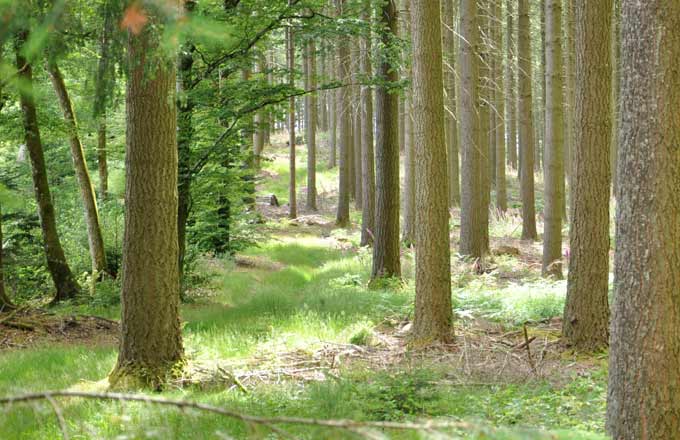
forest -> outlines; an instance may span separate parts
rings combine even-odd
[[[680,4],[679,0],[0,0],[0,440],[144,439],[307,439],[680,440]]]

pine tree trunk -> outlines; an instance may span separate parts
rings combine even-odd
[[[16,308],[6,293],[4,281],[3,245],[2,222],[2,213],[0,209],[0,312],[2,312]]]
[[[534,134],[532,104],[531,39],[529,9],[528,0],[518,0],[519,29],[518,42],[519,107],[519,139],[521,159],[520,189],[522,204],[522,240],[537,240],[537,234],[535,208],[534,179]]]
[[[254,116],[253,149],[253,164],[255,169],[258,170],[261,168],[261,160],[266,140],[266,125],[267,111],[263,109],[256,112]],[[255,66],[255,73],[262,76],[266,70],[266,61],[262,55],[257,60]]]
[[[67,90],[60,70],[55,62],[48,62],[47,69],[60,104],[61,109],[67,126],[71,154],[83,204],[88,237],[89,248],[92,264],[93,278],[98,279],[106,270],[106,258],[103,238],[99,218],[96,199],[83,149],[78,132],[78,128],[70,97]]]
[[[563,114],[564,96],[562,76],[563,72],[562,39],[562,0],[546,0],[546,18],[545,22],[546,44],[546,65],[545,86],[546,84],[544,151],[545,170],[544,189],[544,226],[542,272],[544,276],[551,276],[558,279],[562,279],[562,217],[564,194],[564,118]]]
[[[601,349],[608,344],[608,326],[609,225],[610,171],[609,154],[611,131],[611,89],[610,50],[611,0],[592,2],[588,0],[580,0],[575,3],[576,26],[576,78],[575,137],[573,163],[570,235],[570,257],[567,292],[563,323],[563,334],[570,344],[579,349]]]
[[[461,222],[459,254],[473,258],[481,258],[483,251],[483,240],[480,229],[482,204],[481,195],[481,168],[482,164],[480,146],[480,123],[478,107],[479,103],[479,60],[478,53],[480,41],[478,18],[478,8],[476,0],[462,0],[460,4],[460,33],[458,46],[459,50],[458,62],[460,79],[457,96],[460,131],[460,144],[462,149],[461,184]]]
[[[506,54],[505,71],[505,99],[507,138],[507,149],[508,163],[513,170],[518,170],[517,153],[517,136],[516,127],[517,123],[516,106],[517,101],[516,86],[517,84],[515,72],[516,60],[515,56],[516,52],[515,28],[513,0],[506,0],[505,52]]]
[[[479,88],[478,99],[479,119],[480,123],[479,144],[481,161],[480,174],[481,207],[479,212],[480,218],[479,224],[482,247],[481,251],[483,255],[488,253],[490,244],[489,235],[489,212],[491,200],[491,170],[495,168],[492,159],[493,148],[490,142],[490,118],[492,94],[492,86],[490,64],[492,48],[488,39],[483,38],[480,44],[479,82],[476,84]],[[480,14],[477,22],[483,35],[488,35],[490,27],[490,19],[488,15],[488,9],[492,0],[483,0],[479,3],[483,6],[479,10]]]
[[[315,93],[305,94],[305,118],[306,132],[307,156],[307,191],[306,206],[308,210],[317,211],[316,170],[316,135],[317,113],[317,101]],[[312,39],[307,43],[306,52],[306,73],[305,77],[306,81],[305,90],[316,90],[316,48]]]
[[[505,112],[505,94],[503,78],[502,30],[502,24],[501,5],[499,1],[494,1],[492,5],[493,10],[492,33],[494,40],[494,102],[495,103],[493,112],[496,117],[495,136],[496,153],[495,162],[496,202],[496,208],[501,212],[507,212],[506,163],[505,122],[504,118]]]
[[[454,0],[442,0],[442,25],[444,60],[445,117],[446,129],[447,159],[449,182],[449,203],[452,208],[460,205],[460,187],[459,164],[458,131],[456,116],[456,94],[455,49]]]
[[[179,289],[177,217],[178,208],[177,189],[178,158],[176,132],[177,126],[175,92],[176,77],[173,64],[157,59],[158,39],[147,29],[136,35],[130,32],[128,50],[130,70],[128,78],[126,104],[127,118],[126,167],[126,208],[123,259],[121,339],[117,364],[109,379],[112,388],[133,388],[144,387],[161,388],[169,378],[181,373],[183,353],[179,314]]]
[[[452,340],[452,320],[449,221],[449,207],[447,164],[444,159],[447,153],[445,133],[444,103],[443,94],[444,87],[443,74],[440,4],[429,0],[413,0],[412,7],[413,83],[414,109],[414,141],[416,152],[416,214],[418,227],[416,231],[416,291],[413,336],[415,344],[447,343]]]
[[[100,51],[97,72],[95,80],[95,91],[93,116],[97,123],[97,155],[99,178],[99,196],[101,200],[105,200],[108,196],[107,136],[107,118],[106,109],[107,95],[110,91],[110,48],[112,35],[115,24],[115,19],[113,14],[111,1],[106,1],[103,7],[104,19],[104,25],[100,39]]]
[[[296,124],[295,101],[295,97],[291,96],[288,104],[289,162],[289,212],[288,217],[294,220],[297,216],[296,178],[296,139],[295,128]],[[295,68],[295,54],[294,33],[290,22],[286,29],[288,82],[291,89],[295,88],[295,78],[294,74]]]
[[[25,143],[28,150],[32,168],[32,176],[38,212],[40,218],[42,234],[48,269],[56,288],[56,293],[53,302],[74,298],[81,290],[68,264],[60,241],[56,224],[55,212],[50,192],[34,97],[32,67],[22,53],[24,45],[28,38],[28,31],[19,31],[15,40],[16,63],[19,77],[23,82],[23,87],[20,88],[20,102],[23,120]]]
[[[363,166],[362,171],[363,198],[362,227],[360,246],[365,246],[373,243],[373,239],[375,224],[375,175],[374,152],[373,119],[373,104],[372,87],[365,85],[361,85],[361,104],[362,138],[361,149]],[[371,62],[372,48],[371,32],[370,27],[366,32],[366,36],[362,38],[361,65],[361,73],[364,78],[369,79],[373,77]],[[365,0],[363,18],[366,23],[371,23],[371,0]]]
[[[342,90],[338,89],[328,91],[329,113],[329,130],[328,134],[329,144],[329,152],[328,167],[332,169],[336,167],[337,163],[337,124],[339,116],[338,107],[338,98]],[[331,59],[329,62],[329,69],[336,80],[339,79],[339,65],[336,59]]]
[[[355,209],[362,211],[363,196],[362,169],[362,134],[361,130],[362,126],[361,119],[361,92],[359,86],[354,85],[352,88],[352,94],[353,100],[352,104],[353,112],[353,145],[354,167],[353,173],[354,179],[354,191]],[[357,84],[360,80],[359,76],[360,72],[360,41],[354,39],[351,59],[352,69],[352,83]]]
[[[413,141],[413,103],[412,99],[413,95],[412,88],[406,89],[402,101],[402,112],[400,116],[403,120],[401,127],[401,133],[403,140],[400,144],[404,151],[404,177],[402,195],[402,210],[403,220],[401,241],[407,247],[411,247],[415,244],[416,216],[415,196],[416,191],[415,184],[415,145]],[[402,21],[402,38],[406,40],[410,39],[411,20],[410,11],[410,0],[405,0]],[[403,72],[406,79],[411,80],[412,76],[412,67],[410,62],[407,62]]]
[[[564,25],[566,29],[564,34],[566,39],[564,46],[565,84],[565,142],[564,155],[565,171],[568,193],[565,189],[565,211],[570,213],[572,188],[571,180],[573,165],[573,156],[575,147],[574,142],[575,100],[575,39],[574,6],[572,1],[568,0],[563,0]]]
[[[376,201],[375,238],[373,257],[372,280],[385,277],[401,277],[399,238],[399,191],[398,94],[388,91],[388,86],[398,81],[398,74],[386,57],[381,57],[378,74],[381,84],[377,89],[376,98],[377,119],[376,159]],[[381,28],[380,37],[384,53],[391,53],[394,47],[398,19],[396,6],[394,0],[387,0],[379,11]]]
[[[347,87],[343,86],[338,89],[337,100],[337,114],[339,141],[338,151],[339,159],[339,192],[336,219],[336,224],[341,227],[347,227],[350,225],[349,208],[351,188],[350,179],[350,167],[354,157],[350,155],[351,151],[352,136],[351,127],[352,122],[351,117],[350,94]],[[339,81],[345,84],[350,82],[350,63],[349,46],[346,38],[341,38],[338,44]],[[345,0],[337,0],[339,15],[341,17],[345,7]]]
[[[617,195],[615,293],[613,309],[608,392],[607,429],[613,440],[661,439],[676,439],[680,430],[680,382],[677,375],[680,370],[680,291],[678,287],[680,275],[680,194],[678,187],[680,180],[680,120],[677,115],[680,104],[680,76],[677,69],[680,56],[680,3],[660,0],[622,0],[621,52],[622,74],[620,99],[622,116],[620,130]],[[603,11],[598,20],[600,26],[610,11],[611,2],[603,1],[592,8]],[[602,61],[600,69],[603,73],[608,65]],[[606,33],[608,29],[600,27],[598,32]],[[597,90],[608,95],[608,88]],[[608,50],[607,44],[601,44],[602,50]]]

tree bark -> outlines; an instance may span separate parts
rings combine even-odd
[[[479,212],[479,224],[482,249],[481,250],[483,255],[488,253],[490,245],[489,234],[489,212],[491,200],[491,177],[494,166],[492,158],[493,147],[490,141],[491,128],[490,124],[492,93],[492,86],[490,65],[492,54],[491,42],[486,38],[482,38],[479,47],[479,83],[478,106],[480,126],[479,140],[480,158],[481,162],[480,173],[481,206]],[[492,0],[482,0],[477,20],[482,36],[488,36],[490,28],[490,18],[487,13]]]
[[[296,123],[295,106],[295,96],[290,96],[288,105],[289,161],[289,211],[288,218],[295,219],[297,215],[296,180],[296,140],[295,127]],[[286,29],[288,82],[291,89],[295,88],[294,70],[295,72],[295,55],[294,34],[291,22]]]
[[[337,101],[337,112],[336,116],[338,124],[339,140],[338,152],[339,158],[338,164],[339,170],[339,192],[336,219],[336,224],[341,227],[346,227],[350,226],[349,210],[350,194],[351,190],[350,179],[350,168],[353,157],[350,155],[352,139],[351,126],[352,122],[348,86],[338,88]],[[348,84],[350,77],[350,70],[349,64],[350,60],[348,43],[346,38],[341,38],[338,45],[339,80],[344,84]],[[342,16],[345,6],[345,0],[337,0],[339,16]]]
[[[544,166],[545,171],[544,188],[544,228],[542,270],[543,276],[549,276],[562,279],[562,216],[564,196],[564,122],[563,109],[564,105],[562,39],[562,0],[546,0],[546,18],[545,22],[546,44],[546,64],[545,71],[546,99],[545,103]]]
[[[316,168],[316,140],[317,118],[317,99],[315,93],[309,93],[305,95],[305,116],[307,155],[307,191],[306,206],[308,210],[317,211]],[[305,90],[312,90],[316,89],[316,49],[313,39],[307,43],[306,52],[306,78]]]
[[[563,323],[563,334],[571,345],[580,349],[600,349],[608,345],[608,324],[609,226],[610,174],[609,154],[611,130],[611,100],[610,87],[611,79],[609,42],[611,21],[611,0],[592,2],[588,0],[580,0],[575,3],[576,25],[576,81],[575,135],[572,184],[572,201],[570,232],[570,257],[567,292]]]
[[[99,218],[96,199],[82,145],[78,132],[78,126],[70,97],[66,88],[62,74],[56,62],[50,61],[47,65],[47,69],[60,104],[61,109],[67,126],[71,154],[83,204],[85,220],[87,229],[89,248],[92,263],[93,279],[97,279],[107,271],[104,243]]]
[[[518,7],[519,22],[518,27],[518,64],[519,86],[519,137],[521,160],[520,189],[522,204],[522,240],[537,240],[537,234],[535,208],[534,179],[534,133],[532,107],[532,82],[531,41],[529,9],[528,0],[518,0]]]
[[[517,154],[516,109],[517,98],[516,89],[516,78],[515,71],[516,61],[515,57],[516,53],[515,26],[513,0],[506,0],[505,52],[506,54],[505,71],[505,113],[507,132],[507,148],[508,163],[513,170],[518,170]]]
[[[361,91],[359,86],[352,85],[353,131],[353,147],[354,165],[353,169],[354,185],[354,192],[355,208],[361,212],[363,209],[363,187],[362,178],[363,174],[362,153],[362,142],[361,101]],[[354,48],[352,51],[351,61],[352,69],[352,83],[357,84],[360,80],[359,76],[360,72],[360,41],[356,38],[353,44]]]
[[[458,144],[458,130],[456,116],[456,88],[455,55],[456,51],[454,21],[455,11],[454,0],[442,0],[442,22],[444,65],[445,114],[448,173],[449,179],[449,203],[451,207],[458,207],[460,203],[459,149]]]
[[[16,62],[19,78],[23,81],[23,85],[20,89],[20,102],[23,120],[25,143],[28,150],[32,168],[32,176],[36,201],[41,224],[41,228],[48,268],[56,289],[54,303],[73,298],[78,294],[80,288],[68,264],[60,241],[56,224],[55,212],[49,186],[34,97],[32,67],[22,53],[24,45],[28,38],[28,31],[19,31],[15,41]]]
[[[607,429],[614,440],[675,439],[680,431],[680,382],[677,375],[680,370],[680,291],[678,287],[680,278],[680,192],[680,150],[677,143],[680,138],[680,120],[677,115],[680,104],[680,76],[677,69],[680,56],[680,3],[660,0],[638,1],[624,0],[622,4],[621,55],[622,71],[620,104],[622,113],[618,165],[615,274],[615,298],[613,308],[608,394]],[[602,1],[602,13],[608,17],[610,2]],[[611,73],[609,65],[602,63],[600,69]],[[602,94],[609,94],[607,88],[598,90]],[[603,34],[609,29],[597,28]]]
[[[253,149],[253,164],[255,169],[258,170],[261,168],[261,161],[266,141],[267,111],[265,108],[256,112],[254,116]],[[263,55],[259,55],[255,65],[255,73],[262,76],[266,70],[266,61]]]
[[[504,87],[503,75],[502,30],[502,24],[501,5],[499,1],[494,1],[492,6],[493,10],[492,32],[494,44],[494,110],[496,125],[494,129],[496,152],[495,157],[496,209],[501,212],[507,212],[506,164],[505,113],[505,96],[507,92]]]
[[[360,246],[365,246],[373,243],[373,237],[375,225],[375,175],[374,152],[373,119],[373,103],[372,88],[367,85],[361,85],[361,117],[362,125],[361,129],[362,135],[361,149],[363,166],[362,171],[363,198],[362,227]],[[362,39],[361,64],[361,73],[364,78],[371,79],[373,75],[371,63],[372,47],[372,36],[370,26]],[[371,0],[365,0],[363,18],[366,23],[371,24]]]
[[[378,278],[401,276],[399,240],[399,171],[398,118],[398,94],[390,90],[398,82],[398,74],[386,55],[394,49],[394,42],[397,31],[397,10],[394,0],[387,0],[379,11],[381,25],[380,38],[383,49],[378,74],[381,84],[377,89],[376,98],[377,117],[376,162],[376,221],[373,254],[372,281]]]
[[[404,151],[404,177],[402,195],[402,212],[403,220],[401,241],[407,247],[412,247],[415,243],[416,217],[415,159],[415,145],[413,141],[413,92],[411,87],[405,90],[403,99],[401,99],[402,106],[400,116],[401,120],[400,144]],[[410,40],[411,27],[410,0],[405,0],[401,22],[401,39]],[[412,63],[407,60],[403,71],[405,79],[412,81]]]
[[[4,278],[3,248],[2,221],[2,213],[0,208],[0,312],[2,312],[16,308],[10,299],[7,294],[5,289]]]
[[[444,104],[443,93],[444,88],[442,52],[440,4],[429,0],[414,0],[412,6],[413,79],[414,113],[414,140],[416,151],[416,214],[418,227],[416,231],[416,292],[413,337],[416,344],[447,343],[452,340],[452,315],[450,269],[449,207],[447,164],[445,160],[447,149],[445,134]]]
[[[178,201],[177,196],[178,155],[177,151],[177,108],[174,94],[176,81],[174,63],[161,59],[157,53],[159,40],[148,28],[137,34],[129,33],[128,55],[130,62],[126,99],[127,127],[126,156],[126,209],[123,258],[121,338],[118,361],[109,379],[112,388],[136,388],[141,387],[162,388],[168,379],[181,373],[183,353],[179,314],[179,286],[177,224]]]
[[[462,0],[460,4],[460,17],[459,56],[458,60],[460,79],[457,96],[458,100],[458,110],[460,125],[460,144],[462,148],[461,187],[461,222],[459,254],[473,258],[481,258],[483,253],[483,239],[480,228],[482,203],[481,194],[481,168],[482,164],[480,146],[479,91],[479,60],[478,53],[480,41],[478,18],[478,8],[476,0]]]

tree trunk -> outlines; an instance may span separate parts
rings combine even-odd
[[[518,7],[519,22],[518,49],[519,101],[519,137],[521,160],[520,189],[522,204],[522,240],[537,240],[537,234],[535,208],[534,179],[534,135],[532,105],[531,39],[529,9],[528,0],[518,0]]]
[[[412,88],[408,87],[405,91],[402,101],[402,112],[399,116],[404,120],[401,124],[401,131],[400,136],[404,136],[400,144],[404,151],[404,177],[402,197],[402,211],[403,215],[402,234],[401,241],[407,247],[412,247],[415,243],[416,218],[415,155],[415,145],[413,141],[413,93]],[[410,32],[411,26],[410,19],[410,0],[405,0],[404,3],[402,23],[401,38],[406,40],[410,40]],[[412,69],[411,62],[407,61],[404,69],[404,78],[410,81],[412,77]]]
[[[22,81],[23,87],[20,88],[20,101],[23,119],[25,143],[28,150],[32,168],[32,175],[36,201],[39,215],[48,269],[56,288],[56,293],[53,302],[74,298],[81,290],[67,262],[60,241],[56,224],[55,212],[49,187],[42,144],[40,136],[37,114],[34,98],[32,68],[22,53],[24,45],[28,38],[28,31],[19,31],[15,42],[16,62],[19,77]]]
[[[494,1],[492,5],[493,11],[492,32],[494,39],[494,44],[495,48],[494,53],[494,110],[496,125],[494,129],[496,150],[495,165],[496,199],[496,208],[501,212],[507,212],[506,163],[505,159],[506,155],[504,110],[506,90],[504,90],[503,73],[502,34],[502,24],[501,5],[499,1]]]
[[[353,101],[352,106],[353,110],[353,146],[354,166],[353,170],[354,184],[354,192],[355,208],[362,212],[363,195],[362,172],[362,153],[361,110],[361,94],[359,86],[353,85],[352,92]],[[353,46],[355,47],[352,51],[352,82],[355,84],[359,82],[360,66],[360,41],[354,40]]]
[[[572,201],[570,232],[570,257],[567,293],[563,323],[563,334],[571,345],[580,349],[601,349],[608,344],[608,318],[609,226],[610,174],[609,153],[611,132],[610,55],[609,45],[611,18],[611,0],[592,2],[588,0],[580,0],[575,4],[576,24],[576,81],[575,135],[572,184]]]
[[[445,160],[447,149],[445,136],[443,64],[442,52],[440,4],[429,0],[414,0],[412,4],[413,82],[414,110],[414,140],[416,151],[416,214],[418,227],[416,231],[416,292],[413,337],[417,345],[452,341],[452,315],[450,271],[449,207],[447,164]]]
[[[349,210],[350,194],[351,190],[350,179],[350,167],[354,157],[350,156],[352,139],[351,124],[350,94],[346,85],[338,89],[337,100],[337,116],[339,136],[339,194],[336,218],[336,224],[341,227],[346,227],[350,226]],[[349,52],[349,46],[346,38],[341,38],[338,45],[339,80],[344,84],[348,84],[350,79]],[[339,16],[342,16],[345,6],[345,0],[337,0]]]
[[[363,166],[362,171],[363,198],[362,227],[360,246],[365,246],[373,243],[373,237],[375,225],[375,175],[374,152],[373,119],[373,106],[372,87],[365,85],[361,85],[361,128],[362,136],[361,149]],[[361,73],[364,78],[369,79],[373,77],[371,62],[372,48],[371,33],[370,26],[362,40],[361,65]],[[371,23],[371,0],[365,0],[363,18],[366,23]]]
[[[677,189],[680,178],[680,150],[677,143],[680,138],[680,120],[677,115],[680,104],[680,76],[677,69],[680,56],[680,3],[660,0],[637,1],[622,0],[621,55],[622,71],[620,104],[622,113],[618,165],[615,288],[611,339],[607,418],[607,429],[614,440],[661,439],[676,439],[680,430],[680,382],[677,375],[680,370],[680,291],[678,287],[680,276],[680,194]],[[592,7],[600,12],[598,26],[609,16],[611,3],[603,1]],[[609,65],[602,63],[599,71],[610,72]],[[604,27],[598,27],[598,34],[609,31]],[[608,94],[609,89],[601,88],[597,93]],[[608,45],[602,44],[597,47],[606,52]]]
[[[379,65],[378,77],[381,82],[376,94],[377,121],[376,158],[376,215],[375,238],[373,257],[372,280],[385,277],[401,277],[399,238],[399,190],[398,95],[387,89],[398,81],[398,74],[391,64],[387,56],[383,56]],[[387,0],[379,11],[381,24],[380,36],[384,54],[394,51],[395,38],[397,30],[397,10],[394,0]]]
[[[329,143],[329,153],[328,168],[335,168],[337,164],[337,129],[339,116],[338,107],[339,96],[342,91],[341,89],[328,91],[329,111],[329,131],[328,135]],[[338,60],[333,58],[329,62],[329,69],[336,80],[339,80],[340,72],[340,68]]]
[[[16,308],[5,292],[4,275],[3,252],[2,217],[2,213],[0,209],[0,312],[2,312]]]
[[[444,62],[445,117],[446,130],[447,159],[449,182],[449,206],[456,207],[460,205],[460,188],[458,134],[458,130],[456,118],[456,99],[455,44],[455,34],[454,21],[455,11],[454,0],[442,0],[442,23]]]
[[[96,199],[83,149],[78,132],[78,128],[70,97],[67,90],[60,70],[55,62],[48,62],[47,67],[54,89],[58,98],[67,128],[70,144],[70,149],[76,175],[80,190],[84,210],[93,275],[93,279],[97,279],[107,271],[106,258],[103,238],[99,218]]]
[[[574,141],[575,101],[575,39],[574,6],[572,1],[568,0],[563,0],[563,12],[565,16],[564,26],[566,27],[565,35],[566,41],[564,45],[565,84],[565,144],[564,153],[565,172],[567,183],[565,193],[565,211],[570,212],[572,188],[572,180],[573,158],[575,146]],[[565,216],[566,219],[571,216]]]
[[[515,28],[513,0],[506,0],[506,22],[505,45],[506,58],[504,75],[505,79],[505,99],[507,138],[507,149],[508,163],[513,170],[518,170],[517,154],[516,111],[517,96],[516,93],[516,80],[515,71],[516,61],[515,57],[516,53]]]
[[[479,81],[477,85],[479,89],[478,99],[479,119],[480,123],[479,144],[481,161],[480,174],[481,206],[479,213],[480,221],[478,225],[482,242],[482,254],[487,254],[489,250],[489,211],[491,200],[491,170],[495,168],[492,159],[493,148],[490,142],[490,120],[492,89],[490,62],[492,55],[492,49],[488,38],[482,38],[480,45]],[[492,0],[484,0],[479,3],[483,6],[479,9],[480,14],[477,21],[483,36],[487,36],[490,28],[490,17],[488,17],[488,9]]]
[[[305,116],[307,155],[307,191],[306,206],[308,210],[317,211],[316,170],[316,148],[317,102],[316,93],[309,93],[305,95]],[[305,61],[306,71],[305,80],[306,78],[305,90],[316,90],[316,49],[313,39],[307,43]]]
[[[562,217],[564,192],[564,118],[563,114],[564,96],[562,76],[563,72],[562,41],[562,0],[547,0],[545,7],[546,11],[545,29],[546,37],[546,64],[545,71],[546,99],[545,103],[544,166],[545,171],[544,188],[544,226],[542,272],[544,276],[551,276],[558,279],[562,279]]]
[[[254,116],[253,149],[253,164],[255,169],[258,170],[261,168],[261,160],[266,140],[267,110],[263,109],[256,112]],[[259,56],[255,64],[255,73],[261,76],[266,70],[266,61],[263,56]]]
[[[296,123],[295,106],[295,96],[290,96],[288,108],[289,158],[289,218],[294,220],[297,216],[296,183],[296,142],[295,127]],[[294,34],[291,22],[286,29],[287,55],[288,81],[291,89],[295,88],[295,55]]]
[[[480,123],[478,107],[479,103],[479,62],[478,51],[480,42],[479,27],[477,23],[478,17],[478,8],[476,0],[462,0],[460,4],[460,18],[458,51],[459,57],[458,62],[460,79],[457,97],[458,101],[457,105],[460,125],[460,144],[462,148],[461,187],[461,222],[459,254],[473,258],[481,258],[483,251],[483,239],[480,228],[482,203],[481,196],[481,178]]]
[[[126,101],[127,119],[126,166],[126,209],[123,260],[121,340],[117,364],[109,378],[112,388],[162,387],[168,379],[181,373],[183,353],[179,314],[179,289],[177,217],[178,208],[177,191],[178,156],[176,133],[177,126],[175,96],[176,77],[173,64],[159,59],[154,53],[158,48],[158,39],[151,35],[152,30],[147,29],[136,35],[129,32],[128,54],[130,62]]]

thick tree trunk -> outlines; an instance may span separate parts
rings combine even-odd
[[[36,201],[40,220],[45,252],[49,271],[56,288],[56,293],[53,302],[74,298],[81,290],[67,262],[60,241],[56,224],[55,212],[50,192],[34,97],[33,86],[32,67],[22,53],[24,45],[28,37],[28,31],[20,31],[15,40],[16,63],[19,77],[22,81],[23,87],[20,88],[20,101],[23,120],[25,143],[28,150],[32,168],[32,175]]]
[[[576,34],[576,76],[575,141],[573,154],[572,201],[570,232],[570,257],[567,293],[563,323],[563,334],[571,345],[580,349],[601,349],[608,344],[608,323],[609,227],[610,173],[609,154],[611,130],[611,104],[610,85],[611,79],[609,42],[611,19],[611,0],[592,2],[588,0],[578,0],[575,5],[577,27]]]
[[[615,289],[610,354],[607,420],[607,430],[614,440],[675,439],[680,431],[680,382],[677,375],[680,370],[680,225],[678,218],[680,214],[680,151],[678,144],[680,137],[680,76],[677,69],[680,56],[680,3],[660,0],[622,0],[622,38],[621,52],[622,72],[620,101],[622,114],[618,164]],[[608,18],[610,2],[602,1],[592,6]],[[600,69],[604,72],[609,66],[602,62]],[[598,89],[600,94],[607,94],[608,88]],[[598,32],[605,33],[608,29],[599,27]],[[608,50],[607,44],[601,44],[602,50]],[[598,25],[602,25],[604,18],[599,18]]]
[[[350,167],[354,157],[350,156],[352,139],[351,124],[350,94],[347,86],[343,86],[338,89],[337,100],[337,117],[339,136],[339,142],[338,151],[339,159],[338,163],[339,171],[339,190],[338,203],[336,217],[336,224],[341,227],[348,227],[350,224],[349,212],[351,187],[350,182]],[[347,84],[350,79],[350,59],[348,42],[346,38],[341,38],[338,44],[339,70],[338,78],[343,84]],[[337,0],[340,17],[344,11],[345,5],[345,0]]]
[[[518,0],[518,7],[519,22],[518,49],[519,101],[519,139],[521,159],[520,189],[522,204],[522,240],[537,240],[537,234],[535,208],[534,179],[534,133],[532,107],[532,82],[531,39],[529,9],[528,0]]]
[[[454,0],[442,0],[442,23],[444,63],[445,119],[446,129],[447,159],[449,183],[449,204],[453,207],[460,206],[460,187],[459,164],[458,131],[456,116],[456,101],[455,42],[455,34],[454,21],[455,11]]]
[[[93,278],[98,279],[106,270],[106,258],[103,238],[99,218],[96,199],[83,149],[78,132],[78,128],[70,97],[67,90],[60,70],[55,62],[48,62],[47,69],[60,104],[61,109],[67,126],[71,154],[83,204],[88,237],[89,248],[92,264]]]
[[[478,8],[476,0],[462,0],[460,4],[460,33],[458,46],[459,50],[459,57],[458,61],[460,80],[457,94],[460,129],[460,144],[462,149],[461,186],[461,222],[459,254],[473,258],[481,258],[483,253],[483,239],[480,228],[482,203],[481,196],[481,168],[482,164],[480,146],[480,123],[478,107],[479,103],[479,60],[478,53],[480,41],[478,18]]]
[[[479,144],[481,161],[480,174],[481,205],[479,213],[480,217],[479,227],[482,246],[482,254],[487,254],[490,246],[489,233],[489,214],[491,199],[491,178],[494,167],[492,153],[494,149],[490,141],[491,131],[490,119],[491,113],[492,95],[493,97],[490,65],[492,54],[492,48],[489,39],[483,37],[479,47],[479,55],[480,59],[479,68],[479,81],[477,85],[479,89],[478,98],[479,119],[480,123]],[[477,21],[483,36],[488,36],[490,28],[490,18],[487,13],[491,0],[482,0]]]
[[[177,128],[175,94],[176,77],[173,64],[158,59],[156,39],[148,28],[137,35],[130,32],[128,50],[130,65],[126,102],[127,118],[126,168],[126,210],[123,257],[121,342],[117,364],[109,378],[112,388],[162,387],[168,379],[181,373],[183,353],[179,314],[179,289],[177,217],[178,208],[177,191],[178,156],[176,133]]]
[[[307,209],[313,211],[317,210],[316,171],[316,139],[317,117],[317,101],[315,93],[309,93],[305,95],[305,117],[307,153],[307,192],[306,205]],[[316,88],[316,48],[312,39],[307,44],[305,62],[306,69],[305,81],[306,79],[305,90],[312,90]]]
[[[385,55],[379,65],[378,76],[382,83],[377,89],[376,98],[377,117],[376,162],[376,219],[373,257],[372,280],[383,277],[401,277],[399,238],[399,165],[398,124],[398,95],[388,89],[398,81],[398,74],[391,64],[389,59]],[[394,0],[387,0],[379,11],[381,26],[381,43],[386,54],[394,49],[394,42],[397,30],[397,10]]]
[[[447,164],[445,160],[447,149],[445,136],[443,64],[442,52],[440,4],[429,0],[414,0],[412,4],[413,81],[414,109],[414,142],[416,146],[416,211],[418,227],[416,231],[416,292],[413,337],[416,344],[446,343],[452,340],[452,315],[450,271],[449,207]]]
[[[363,198],[362,227],[360,246],[365,246],[373,243],[373,239],[375,224],[375,175],[374,152],[373,119],[373,104],[372,87],[365,85],[361,85],[361,106],[362,136],[361,149],[363,166],[362,171]],[[370,27],[362,40],[361,65],[361,73],[364,78],[369,79],[373,77],[371,62],[372,50],[371,32]],[[371,0],[365,0],[363,18],[367,23],[371,23]]]
[[[402,119],[401,124],[400,137],[404,137],[399,141],[404,153],[404,177],[401,203],[403,220],[401,241],[407,247],[412,247],[415,243],[416,218],[415,160],[415,146],[413,140],[413,90],[408,87],[403,96],[400,117]],[[410,12],[410,0],[405,0],[401,22],[401,39],[410,40],[411,19]],[[410,60],[403,70],[405,79],[412,80],[412,68]]]
[[[563,114],[564,96],[562,76],[563,72],[562,39],[562,0],[546,0],[546,21],[545,25],[546,39],[546,53],[545,82],[546,88],[544,150],[545,175],[544,184],[544,226],[542,272],[544,276],[550,276],[562,279],[562,216],[564,196],[564,118]]]
[[[288,105],[289,163],[289,212],[288,217],[294,220],[297,216],[296,178],[296,139],[295,128],[296,124],[295,103],[295,97],[291,96]],[[286,30],[288,82],[291,89],[295,87],[295,53],[294,34],[291,23]]]

